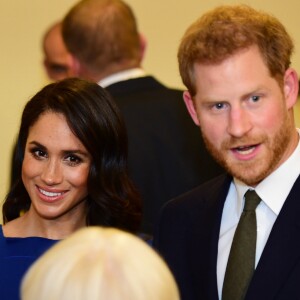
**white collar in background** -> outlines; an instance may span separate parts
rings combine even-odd
[[[104,88],[108,86],[117,82],[123,81],[135,78],[147,76],[144,70],[140,68],[134,68],[132,69],[131,69],[119,72],[111,75],[103,79],[98,82],[99,85]]]

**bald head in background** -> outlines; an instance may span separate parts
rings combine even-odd
[[[43,40],[44,66],[47,74],[50,79],[54,81],[61,80],[70,77],[74,77],[77,75],[73,57],[68,51],[64,43],[61,30],[62,26],[61,22],[57,22],[48,29],[44,35]]]

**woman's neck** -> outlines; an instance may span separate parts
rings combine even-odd
[[[30,210],[20,217],[16,219],[9,222],[3,226],[3,233],[5,237],[40,237],[57,240],[63,239],[65,238],[78,229],[86,226],[85,216],[74,216],[76,215],[65,217],[63,216],[59,218],[53,219],[46,219],[36,214],[34,210],[31,207]]]

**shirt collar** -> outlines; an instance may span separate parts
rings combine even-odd
[[[255,190],[265,204],[277,215],[278,215],[294,183],[298,177],[300,173],[300,143],[298,140],[298,144],[296,148],[289,158],[278,168],[267,177],[255,187]],[[234,184],[237,190],[238,204],[237,209],[241,211],[243,204],[243,200],[245,192],[249,189],[253,189],[242,182],[235,178],[234,179]],[[299,128],[297,129],[299,136],[300,134]]]
[[[107,77],[103,79],[98,82],[99,85],[104,88],[108,86],[117,82],[124,81],[130,79],[146,76],[145,72],[143,69],[139,68],[133,68],[124,71],[118,72]]]

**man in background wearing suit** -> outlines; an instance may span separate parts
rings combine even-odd
[[[184,104],[182,91],[171,89],[164,86],[153,77],[146,74],[141,65],[146,45],[145,39],[138,31],[135,17],[130,7],[121,0],[85,0],[79,2],[68,12],[63,21],[63,36],[66,46],[73,55],[78,71],[78,76],[97,82],[111,93],[124,116],[129,138],[129,166],[131,175],[144,200],[144,210],[142,231],[151,235],[155,218],[163,204],[172,198],[221,173],[221,169],[210,156],[204,146],[199,132],[189,116]]]
[[[221,299],[235,300],[240,299],[298,299],[300,276],[300,154],[299,133],[294,125],[293,108],[297,100],[298,88],[298,75],[290,66],[290,60],[293,49],[293,42],[282,24],[276,18],[243,5],[239,6],[220,6],[205,14],[188,28],[182,40],[178,55],[181,77],[188,90],[184,94],[185,103],[193,120],[200,128],[207,147],[214,157],[228,172],[208,182],[188,193],[173,200],[163,209],[154,239],[154,245],[166,259],[178,282],[183,300],[204,299],[208,300]],[[254,206],[249,208],[250,201]]]

